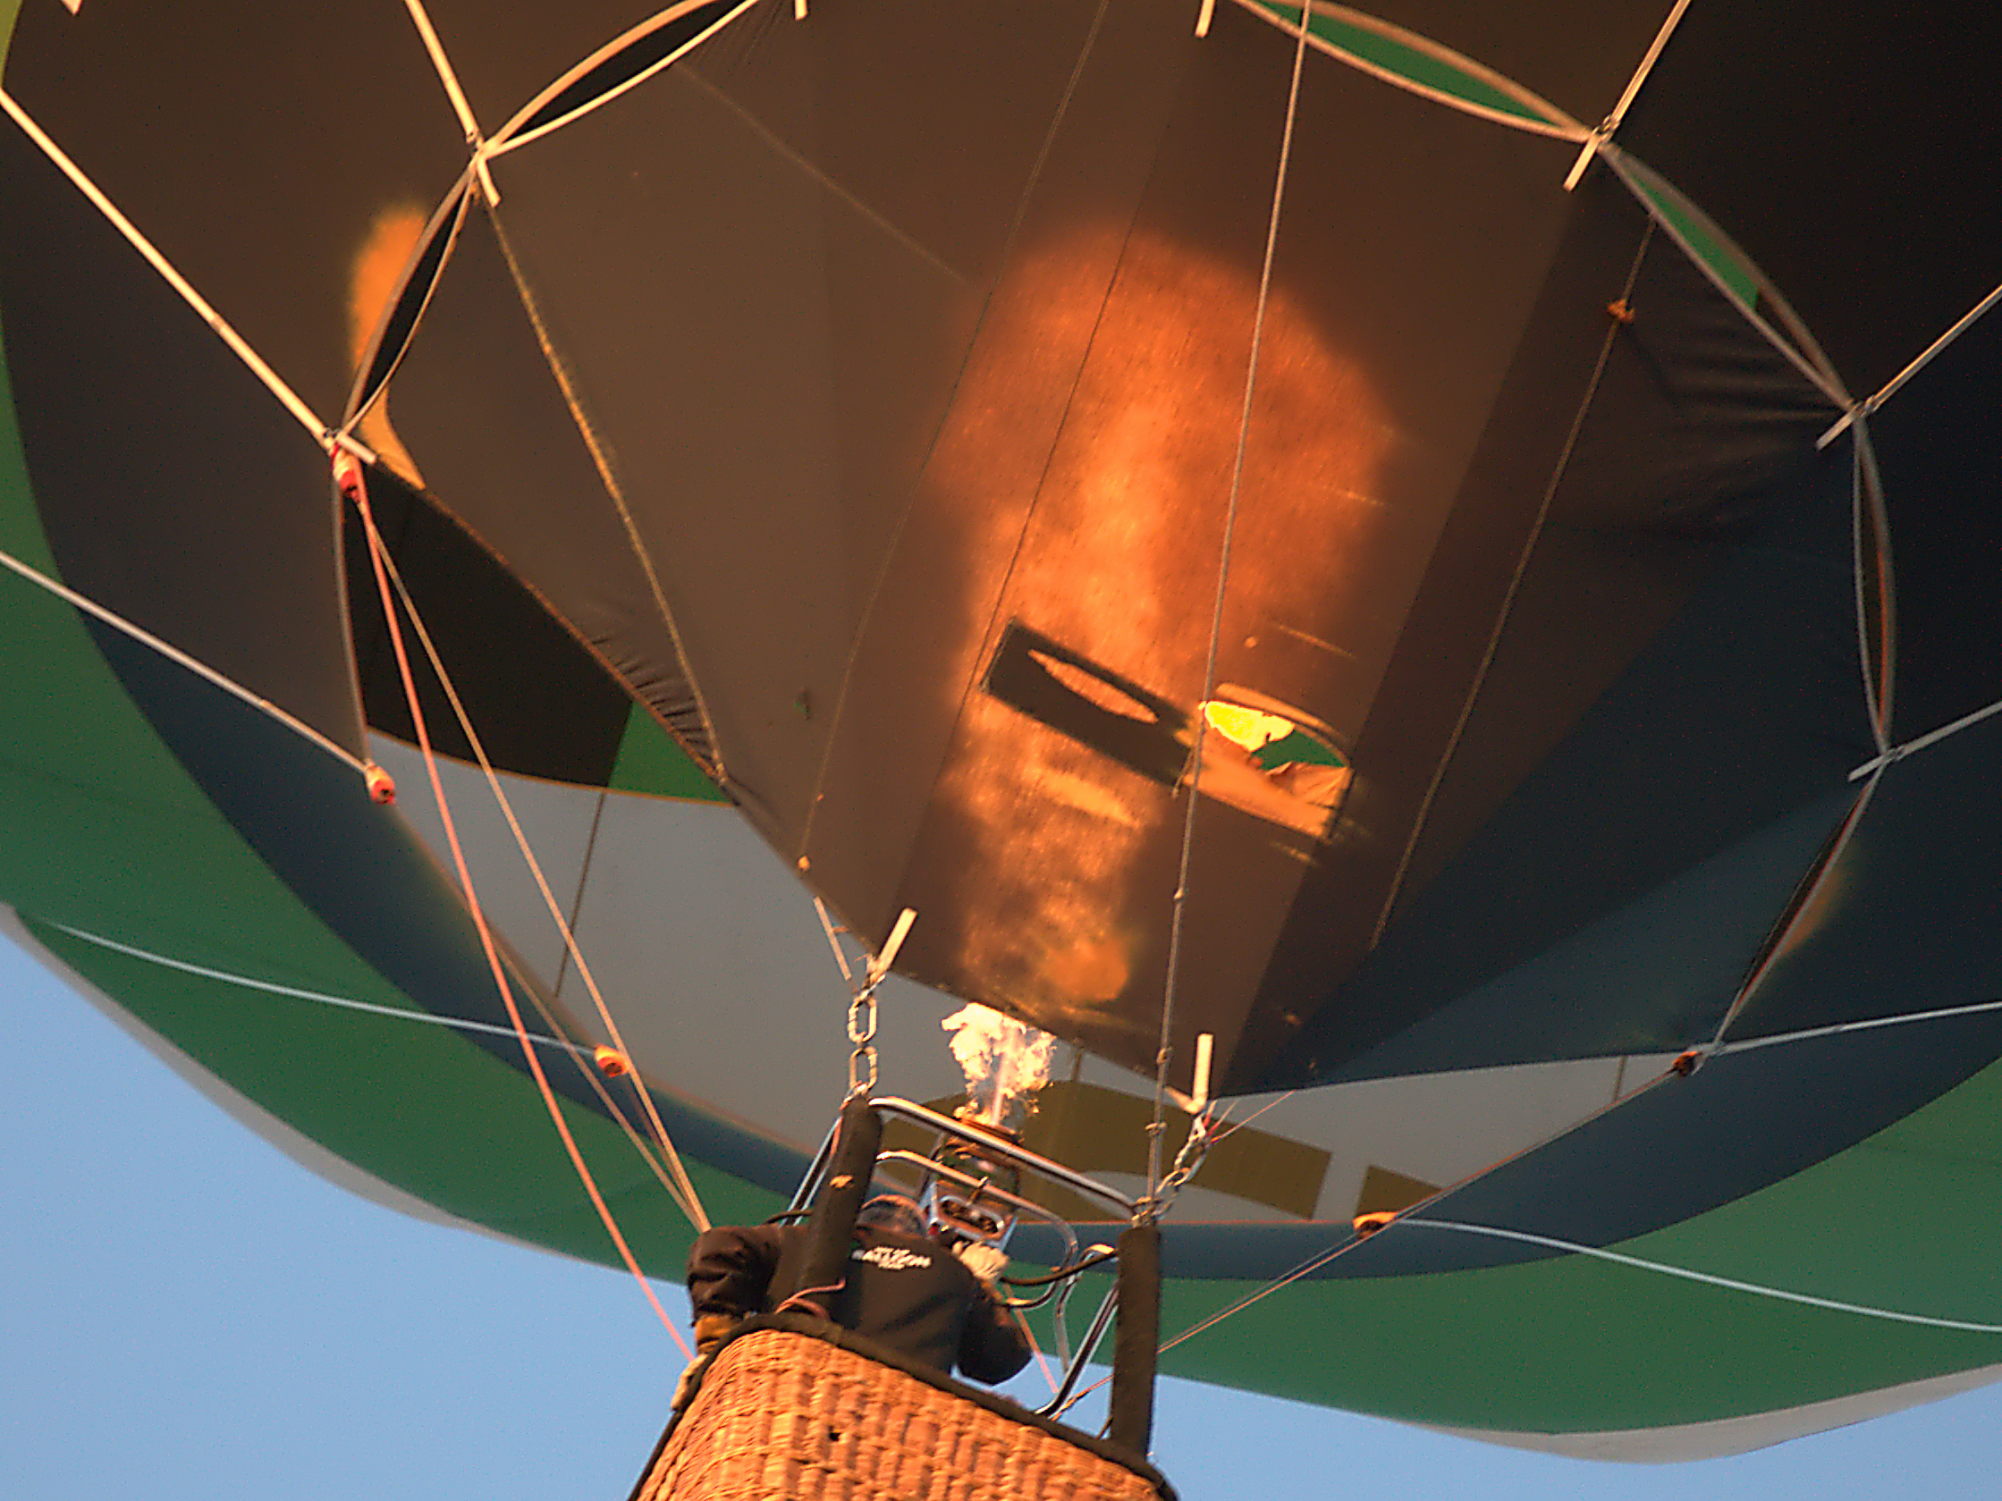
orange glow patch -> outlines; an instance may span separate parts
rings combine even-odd
[[[421,244],[427,219],[425,211],[417,205],[405,203],[386,206],[376,212],[364,242],[350,263],[347,315],[350,366],[359,374],[377,329]],[[389,397],[386,391],[377,397],[358,426],[359,435],[399,476],[421,487],[422,475],[395,432],[388,413]]]
[[[991,628],[1012,619],[1195,715],[1201,701],[1257,294],[1256,277],[1161,237],[1083,233],[1030,256],[989,329],[938,447],[932,500],[962,518],[966,649],[992,651]],[[971,834],[984,901],[969,905],[958,956],[965,981],[1072,1035],[1117,1025],[1106,1009],[1135,982],[1142,932],[1166,916],[1139,906],[1138,872],[1171,861],[1183,817],[1181,795],[983,692],[960,705],[958,738],[937,796]],[[1282,700],[1313,703],[1295,661],[1320,671],[1332,654],[1294,645],[1336,635],[1348,601],[1368,579],[1380,471],[1397,437],[1363,370],[1337,352],[1281,286],[1268,303],[1256,411],[1248,437],[1218,671]],[[1316,785],[1296,789],[1221,735],[1208,736],[1202,792],[1312,838],[1322,835],[1349,777],[1348,767],[1285,768]],[[1156,723],[1156,712],[1094,675],[1039,653],[1037,662],[1071,692],[1114,714]]]

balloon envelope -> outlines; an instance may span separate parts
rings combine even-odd
[[[1168,1356],[1185,1374],[1572,1451],[1661,1458],[1750,1446],[1988,1379],[2002,1308],[1977,1228],[1994,1218],[1998,820],[1986,792],[1994,638],[1996,324],[1984,319],[1995,126],[1969,45],[1911,49],[1895,19],[1784,5],[1696,7],[1671,28],[1665,4],[1315,7],[1220,6],[1205,37],[1172,5],[816,0],[805,20],[761,4],[428,7],[429,37],[395,9],[88,4],[16,14],[3,79],[23,126],[0,137],[0,322],[9,391],[0,546],[309,726],[337,755],[112,625],[10,576],[1,888],[24,937],[265,1133],[368,1192],[574,1255],[612,1256],[543,1115],[410,742],[423,720],[513,995],[564,1039],[530,1043],[641,1260],[670,1275],[687,1229],[626,1133],[647,1089],[718,1218],[759,1217],[790,1189],[841,1091],[842,998],[807,891],[870,947],[915,908],[879,1040],[889,1087],[931,1101],[960,1088],[936,1023],[965,997],[1006,1009],[1067,1041],[1030,1142],[1082,1170],[1138,1181],[1164,1014],[1168,1082],[1187,1088],[1200,1033],[1241,1119],[1185,1195],[1167,1242],[1171,1331],[1258,1297]],[[322,428],[364,449],[382,535],[510,805],[500,813],[442,682],[419,663],[412,716],[357,520],[328,484]],[[592,986],[610,998],[636,1071],[606,1077]],[[383,762],[403,793],[384,807],[343,756]],[[1364,1239],[1353,1220],[1426,1206]]]

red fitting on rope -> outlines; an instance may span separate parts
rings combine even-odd
[[[1689,1077],[1701,1066],[1704,1056],[1701,1050],[1692,1048],[1677,1056],[1669,1065],[1673,1072],[1682,1077]]]
[[[395,802],[397,794],[396,784],[390,774],[378,764],[371,761],[364,765],[365,782],[371,801],[381,805],[389,805]]]
[[[333,479],[341,494],[352,503],[359,505],[363,502],[364,469],[358,457],[345,447],[336,446],[332,451],[331,462]]]
[[[1357,1236],[1366,1237],[1374,1234],[1392,1222],[1397,1216],[1395,1211],[1377,1211],[1355,1216],[1352,1223]]]
[[[612,1047],[600,1045],[594,1049],[593,1058],[600,1071],[608,1078],[619,1078],[631,1073],[631,1062],[623,1053]]]

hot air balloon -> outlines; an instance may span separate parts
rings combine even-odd
[[[1995,681],[1996,137],[1973,6],[1907,19],[1865,7],[1518,0],[1505,6],[862,0],[265,6],[72,2],[16,12],[5,51],[0,296],[6,379],[0,885],[17,936],[251,1124],[363,1192],[547,1248],[672,1276],[695,1219],[760,1219],[793,1193],[842,1093],[847,1001],[812,902],[851,949],[877,953],[911,910],[872,1042],[896,1094],[946,1105],[963,1089],[938,1023],[973,1000],[1060,1038],[1025,1144],[1139,1196],[1161,1186],[1161,1099],[1229,1104],[1165,1234],[1165,1371],[1559,1452],[1665,1459],[1755,1447],[1990,1380],[2002,1352],[2002,1291],[1992,1267],[2002,944],[1991,897],[2002,832],[1987,786]]]

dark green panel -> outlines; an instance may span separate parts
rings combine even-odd
[[[1434,43],[1441,44],[1544,97],[1589,127],[1611,111],[1670,8],[1661,0],[1509,0],[1505,3],[1466,4],[1463,0],[1372,0],[1356,8]]]
[[[1518,1266],[1399,1279],[1294,1283],[1167,1354],[1167,1372],[1414,1421],[1533,1433],[1577,1433],[1706,1421],[1800,1405],[2002,1362],[2002,1335],[1945,1330],[1793,1304],[1576,1256]],[[2002,1068],[1991,1067],[1922,1111],[1819,1166],[1700,1218],[1611,1248],[1627,1255],[1769,1287],[1909,1314],[2002,1324],[2002,1270],[1989,1252],[1990,1228],[2002,1212],[2002,1179],[1992,1168],[2002,1144]],[[1169,1337],[1245,1295],[1244,1283],[1172,1284],[1163,1326]],[[1923,1235],[1894,1206],[1931,1205]]]
[[[80,974],[125,1006],[134,1016],[240,1093],[349,1163],[454,1215],[547,1248],[617,1267],[619,1261],[529,1078],[447,1028],[267,994],[175,971],[73,938],[29,918],[30,931]],[[693,1232],[615,1123],[596,1112],[565,1104],[564,1115],[623,1233],[644,1266],[662,1279],[674,1280]],[[730,1177],[696,1165],[697,1184],[718,1215],[769,1213],[766,1199]],[[544,1052],[551,1073],[577,1067],[560,1053]]]

